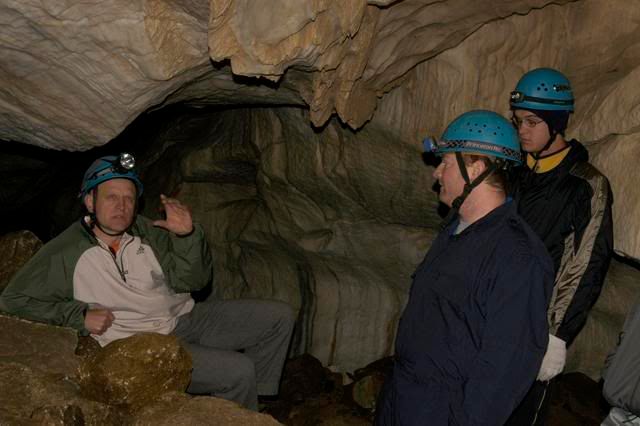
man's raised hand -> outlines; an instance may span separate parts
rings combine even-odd
[[[160,195],[162,206],[166,214],[166,220],[155,220],[152,225],[163,228],[179,236],[189,235],[193,230],[193,225],[191,213],[188,207],[176,199],[167,197],[163,194]]]

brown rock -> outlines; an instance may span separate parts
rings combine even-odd
[[[265,426],[281,424],[270,416],[245,409],[236,403],[218,398],[212,397],[191,397],[185,394],[172,392],[163,395],[137,413],[132,423],[136,426],[161,426],[190,425],[197,426],[209,424],[224,426]]]
[[[370,425],[372,421],[371,417],[359,415],[358,408],[337,400],[332,395],[322,395],[307,400],[303,403],[294,407],[285,423],[292,426],[320,425],[335,426],[351,426]]]
[[[282,377],[281,386],[280,398],[292,402],[298,402],[303,399],[312,396],[319,395],[327,390],[327,386],[330,381],[330,371],[324,367],[318,359],[309,354],[303,354],[286,362]]]
[[[553,426],[598,426],[607,414],[608,408],[601,395],[602,390],[599,384],[583,374],[577,373],[571,373],[560,376],[554,383],[551,390],[549,420],[548,425]]]
[[[353,400],[361,407],[368,410],[372,410],[375,409],[377,398],[382,388],[385,379],[385,375],[379,372],[375,372],[370,375],[366,376],[359,380],[353,383],[352,394]]]
[[[54,424],[66,425],[77,424],[100,425],[121,425],[124,421],[123,413],[116,408],[94,401],[87,400],[80,395],[78,385],[69,379],[45,373],[38,369],[14,362],[8,362],[0,361],[0,423],[13,425]],[[85,423],[73,423],[83,419]]]
[[[24,230],[24,231],[13,232],[0,237],[0,294],[13,276],[42,246],[42,243],[32,232]]]
[[[596,381],[600,379],[606,356],[615,348],[627,314],[631,308],[640,298],[640,288],[637,284],[640,280],[640,272],[637,268],[614,259],[605,278],[605,282],[600,296],[590,313],[586,323],[568,350],[565,372],[581,372]]]
[[[76,405],[65,405],[63,406],[47,406],[38,408],[31,414],[31,419],[35,423],[45,425],[76,426],[81,426],[85,425],[85,419],[81,408]]]
[[[0,314],[0,362],[13,362],[25,365],[39,370],[46,374],[58,377],[74,377],[81,359],[74,355],[77,344],[77,333],[74,329],[46,325]]]
[[[179,343],[176,337],[151,333],[144,333],[113,342],[94,355],[83,359],[80,369],[79,378],[83,393],[88,397],[107,404],[124,407],[135,411],[154,400],[161,394],[171,391],[184,392],[189,384],[192,365],[190,355]]]

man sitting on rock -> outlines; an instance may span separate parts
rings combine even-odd
[[[151,332],[176,335],[191,355],[193,362],[192,378],[187,392],[209,394],[238,402],[251,409],[257,409],[257,394],[276,395],[294,323],[294,313],[287,304],[273,301],[244,300],[226,301],[212,300],[196,304],[188,292],[203,288],[212,278],[212,258],[203,230],[193,222],[189,209],[177,200],[161,195],[161,200],[167,219],[152,221],[135,213],[144,186],[133,168],[133,157],[128,154],[98,158],[85,173],[80,194],[88,214],[46,245],[16,274],[0,297],[0,309],[24,318],[77,329],[83,335],[90,335],[102,345],[143,332]]]

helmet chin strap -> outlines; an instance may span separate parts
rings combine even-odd
[[[461,174],[465,182],[465,185],[461,194],[453,200],[450,210],[440,225],[440,229],[442,230],[447,227],[458,213],[460,208],[472,190],[476,187],[496,169],[496,164],[492,161],[487,169],[483,172],[473,181],[470,180],[462,154],[459,152],[455,152],[456,160]]]
[[[553,129],[551,129],[551,126],[548,126],[550,130],[550,137],[549,139],[543,148],[539,151],[531,154],[535,161],[532,170],[535,171],[536,169],[542,153],[548,150],[551,146],[555,140],[558,134],[558,132]]]
[[[96,227],[103,233],[109,236],[114,237],[123,235],[125,231],[118,232],[114,233],[108,231],[103,228],[100,224],[95,213],[93,212],[89,212],[90,223],[89,224],[90,228],[93,230],[94,227]]]

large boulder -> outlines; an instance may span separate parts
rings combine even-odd
[[[79,369],[79,382],[83,392],[88,397],[106,404],[122,407],[133,412],[150,403],[163,394],[169,392],[185,392],[190,381],[192,365],[190,355],[180,344],[176,336],[151,333],[142,333],[123,339],[114,341],[99,351],[83,359]]]
[[[56,327],[0,315],[0,419],[11,424],[34,424],[29,421],[38,420],[45,424],[53,424],[59,421],[81,419],[85,424],[98,425],[116,425],[122,423],[122,413],[118,408],[85,398],[79,391],[77,379],[77,372],[82,359],[74,354],[78,341],[76,331],[66,328]]]

